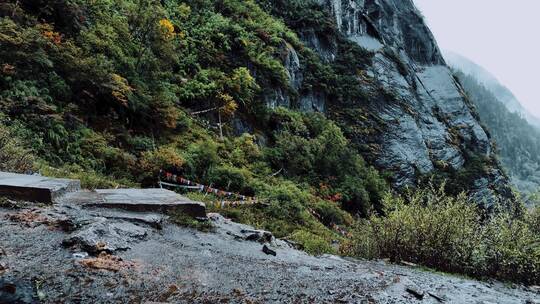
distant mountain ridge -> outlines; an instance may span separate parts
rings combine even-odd
[[[480,121],[486,126],[496,144],[497,153],[500,157],[501,162],[511,179],[512,184],[523,194],[527,196],[532,193],[536,193],[540,187],[540,133],[540,129],[532,124],[522,113],[523,109],[510,91],[498,82],[489,72],[468,60],[462,57],[460,68],[454,64],[454,72],[467,95],[474,104],[480,117]],[[510,109],[512,105],[514,110]]]
[[[460,71],[465,74],[473,77],[481,84],[485,86],[496,98],[504,104],[509,111],[519,114],[528,121],[527,122],[535,127],[540,129],[540,118],[537,117],[524,108],[512,91],[505,86],[491,73],[483,67],[463,56],[448,50],[442,52],[446,61],[449,66]]]

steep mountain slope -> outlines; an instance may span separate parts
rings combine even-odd
[[[350,222],[350,216],[339,210],[338,205],[353,213],[365,213],[371,209],[380,209],[381,196],[388,190],[384,177],[397,189],[447,179],[447,191],[453,195],[466,190],[476,202],[489,206],[513,196],[494,156],[490,140],[446,65],[433,38],[412,1],[338,1],[230,0],[154,1],[150,0],[92,1],[75,0],[25,1],[0,2],[0,110],[0,121],[10,135],[26,141],[48,171],[61,176],[76,171],[90,187],[135,183],[153,185],[161,168],[202,183],[267,199],[273,209],[247,211],[249,220],[271,217],[264,225],[288,235],[310,226],[328,242],[334,234],[326,228]]]
[[[471,100],[477,106],[481,119],[487,126],[494,138],[502,163],[507,170],[511,178],[512,183],[522,192],[527,193],[538,191],[540,184],[540,174],[538,169],[540,168],[540,131],[536,128],[529,124],[527,120],[518,113],[510,111],[491,89],[485,86],[475,77],[459,72],[457,74],[459,79]]]
[[[451,67],[475,78],[478,82],[484,86],[501,102],[505,105],[510,112],[518,113],[527,120],[528,123],[536,127],[540,127],[540,119],[536,117],[524,108],[519,101],[509,89],[503,85],[488,71],[482,67],[468,59],[456,53],[448,51],[444,51],[444,58]]]
[[[262,2],[299,34],[307,46],[315,50],[322,60],[354,79],[350,89],[359,90],[359,94],[337,98],[329,93],[300,89],[299,109],[321,108],[326,110],[328,116],[337,121],[354,144],[362,151],[364,156],[383,171],[391,172],[393,184],[398,187],[415,184],[425,176],[433,174],[451,179],[448,185],[449,191],[456,193],[463,190],[471,190],[474,197],[492,206],[498,195],[511,196],[506,179],[493,157],[490,139],[478,122],[477,117],[445,62],[432,35],[412,1],[323,1],[311,2],[274,0]],[[308,19],[322,11],[330,13],[333,20],[327,20],[328,28],[321,28],[320,23]],[[350,50],[358,46],[365,51],[361,63]],[[289,73],[297,73],[298,67],[289,67]],[[276,99],[268,105],[281,104]],[[313,103],[313,96],[321,96]],[[299,60],[298,66],[306,64]]]

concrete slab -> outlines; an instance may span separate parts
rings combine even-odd
[[[106,190],[99,190],[74,193],[65,198],[68,202],[80,204],[87,207],[108,208],[121,209],[134,212],[154,212],[165,213],[179,211],[194,217],[206,217],[206,211],[204,203],[193,201],[175,192],[163,189],[108,189]]]
[[[102,217],[108,219],[125,221],[134,223],[139,224],[147,225],[153,228],[162,229],[167,216],[163,214],[152,212],[136,212],[106,208],[94,208],[92,215],[98,217]]]
[[[67,193],[80,190],[80,180],[64,179],[53,178],[35,175],[27,175],[4,172],[0,172],[0,196],[4,196],[13,199],[50,204],[63,195]]]

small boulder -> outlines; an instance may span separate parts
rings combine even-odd
[[[405,290],[416,298],[420,300],[421,300],[424,298],[425,292],[422,290],[417,286],[413,285],[408,285]]]
[[[34,296],[32,284],[18,281],[11,281],[0,278],[0,303],[18,303],[23,304],[38,303]]]
[[[264,245],[262,249],[262,250],[265,254],[270,255],[277,256],[277,252],[271,249],[266,245]]]
[[[250,241],[254,241],[262,243],[268,243],[272,242],[273,238],[273,236],[271,232],[260,230],[254,230],[242,229],[241,232],[242,234],[246,235],[244,239]]]
[[[76,231],[63,241],[63,245],[67,247],[77,246],[81,249],[92,254],[96,254],[102,252],[106,252],[111,253],[130,249],[130,242],[140,241],[147,236],[147,229],[141,227],[129,222],[121,221],[110,221],[103,219],[101,219],[93,223],[87,225],[80,230]]]

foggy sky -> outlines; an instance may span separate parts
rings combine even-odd
[[[414,0],[415,4],[421,10],[441,49],[449,50],[465,56],[488,70],[514,93],[523,106],[540,118],[540,83],[539,79],[540,69],[540,0]]]

